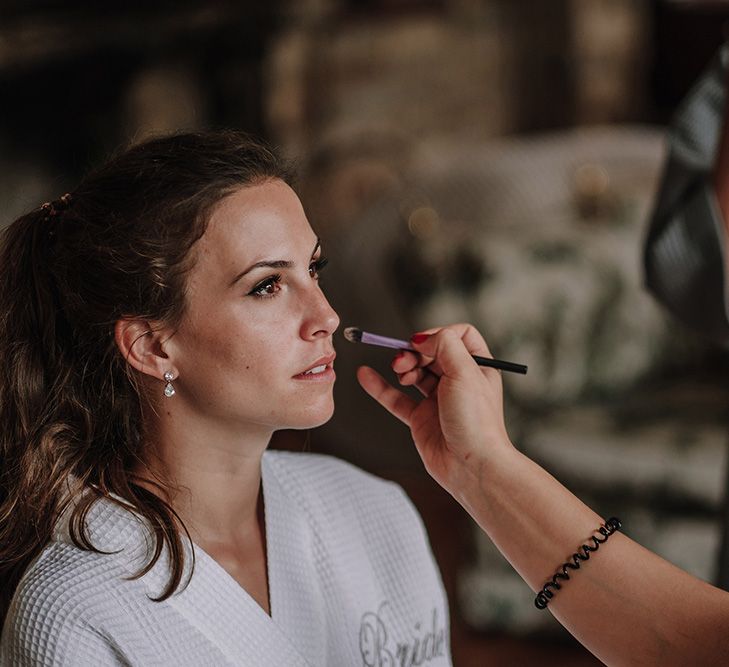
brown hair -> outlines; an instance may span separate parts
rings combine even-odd
[[[183,134],[154,139],[128,149],[87,177],[70,195],[21,217],[4,230],[0,252],[0,628],[22,573],[50,539],[55,525],[70,502],[69,489],[77,491],[67,527],[76,546],[96,551],[87,534],[85,518],[95,500],[118,495],[151,523],[155,537],[155,551],[139,577],[153,567],[165,546],[170,550],[171,576],[159,600],[169,597],[181,583],[184,552],[173,509],[161,496],[145,489],[131,471],[145,459],[142,416],[143,395],[134,373],[113,341],[116,320],[131,316],[177,326],[185,311],[185,278],[193,259],[191,249],[203,234],[214,206],[237,188],[273,178],[291,182],[289,167],[267,147],[243,133],[225,131]],[[164,491],[161,480],[144,480]]]

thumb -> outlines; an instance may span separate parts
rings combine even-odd
[[[412,336],[411,341],[414,349],[423,356],[432,358],[444,375],[453,378],[461,377],[466,372],[476,365],[462,340],[453,329],[445,328],[433,333],[419,333]]]

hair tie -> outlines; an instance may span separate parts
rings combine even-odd
[[[603,537],[593,534],[590,538],[594,545],[584,544],[572,555],[571,560],[564,563],[537,595],[534,601],[535,605],[538,609],[546,609],[550,600],[562,586],[559,581],[565,581],[571,579],[568,569],[575,571],[580,569],[581,563],[590,559],[590,553],[598,551],[600,545],[606,542],[611,535],[622,528],[622,523],[618,518],[612,517],[594,531]]]
[[[40,208],[46,213],[46,218],[52,218],[57,216],[64,211],[69,208],[72,202],[72,196],[70,193],[66,193],[59,198],[60,199],[43,203]]]

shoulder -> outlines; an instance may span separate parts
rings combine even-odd
[[[284,492],[312,518],[344,524],[356,520],[361,527],[369,524],[392,529],[399,524],[406,530],[410,528],[422,534],[424,530],[419,514],[406,494],[398,484],[382,479],[351,464],[331,456],[319,454],[272,451],[266,453],[264,463],[276,478]]]
[[[128,574],[120,559],[113,554],[98,553],[81,549],[73,545],[62,542],[52,542],[45,547],[41,553],[30,565],[23,576],[13,598],[13,607],[15,611],[28,614],[35,613],[40,605],[44,612],[68,613],[74,608],[92,609],[96,605],[101,603],[98,593],[99,589],[108,590],[117,581],[121,583]]]
[[[317,483],[325,482],[329,483],[335,480],[345,479],[347,481],[366,485],[371,484],[378,486],[392,484],[355,466],[348,462],[329,455],[305,452],[275,451],[265,452],[264,461],[279,474],[284,474],[293,478],[297,477]]]
[[[407,499],[400,486],[393,482],[382,479],[349,463],[331,456],[320,454],[277,451],[266,452],[265,463],[287,490],[315,493],[318,497],[339,498],[346,496],[353,496],[375,500],[379,498],[388,500]]]
[[[308,524],[314,541],[312,551],[317,568],[326,578],[328,587],[334,582],[351,593],[358,589],[361,593],[360,600],[370,600],[357,608],[359,615],[385,601],[397,599],[399,607],[441,614],[446,618],[448,605],[440,576],[422,519],[401,487],[394,482],[386,481],[333,457],[305,453],[269,452],[264,459],[264,497],[267,473],[274,493],[271,499],[280,516],[284,512],[291,531]],[[357,583],[352,582],[351,573],[357,573]]]
[[[100,620],[114,614],[114,581],[122,582],[127,573],[118,558],[79,549],[75,546],[60,542],[53,542],[46,546],[25,572],[15,592],[4,624],[2,636],[2,664],[22,665],[27,664],[45,664],[47,659],[56,664],[87,664],[84,656],[101,658],[108,648],[99,628]]]

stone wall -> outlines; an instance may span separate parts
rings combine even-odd
[[[271,135],[294,153],[315,149],[322,143],[375,131],[420,138],[439,136],[480,139],[516,132],[562,127],[573,124],[640,120],[646,91],[645,77],[650,49],[647,0],[469,1],[453,0],[435,3],[405,3],[411,10],[397,13],[375,12],[352,15],[345,1],[293,3],[286,28],[272,42],[267,61],[267,111]]]

